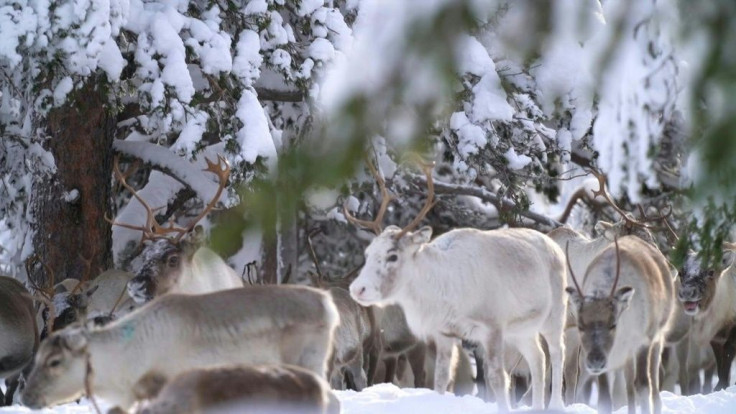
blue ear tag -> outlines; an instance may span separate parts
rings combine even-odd
[[[127,323],[129,324],[125,324],[122,328],[123,335],[123,339],[127,342],[131,340],[132,340],[134,334],[135,328],[135,326],[131,323]]]

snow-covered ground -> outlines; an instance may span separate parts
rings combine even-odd
[[[475,397],[469,396],[457,397],[450,394],[440,395],[433,391],[426,389],[399,388],[391,384],[379,384],[366,389],[361,392],[347,391],[338,391],[337,395],[341,402],[343,414],[380,414],[431,413],[448,414],[452,413],[473,414],[487,414],[497,412],[495,404],[486,403]],[[684,397],[667,392],[662,392],[663,413],[683,413],[732,414],[736,413],[736,385],[725,390],[709,394]],[[19,406],[0,408],[2,414],[40,413],[55,414],[89,414],[95,411],[84,401],[82,404],[69,404],[51,409],[35,411]],[[570,413],[596,413],[596,409],[580,404],[575,404],[565,410]],[[624,406],[615,413],[624,413],[628,411]]]

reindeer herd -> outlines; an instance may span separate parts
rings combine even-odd
[[[532,229],[512,228],[484,231],[468,228],[455,229],[433,238],[431,228],[418,226],[435,203],[431,164],[422,163],[428,188],[426,203],[413,221],[403,228],[381,225],[392,197],[376,168],[368,162],[383,198],[375,220],[358,220],[344,207],[345,217],[354,224],[377,233],[366,249],[363,268],[341,284],[314,279],[314,287],[291,285],[248,285],[213,251],[186,238],[196,223],[216,205],[230,172],[223,158],[206,164],[219,180],[218,193],[188,228],[156,224],[153,210],[133,191],[115,160],[115,176],[148,210],[145,226],[112,223],[141,231],[145,241],[137,274],[111,269],[89,282],[66,280],[51,288],[30,290],[14,279],[0,276],[0,378],[6,378],[5,404],[18,400],[30,408],[47,407],[88,396],[94,403],[98,397],[112,406],[113,413],[291,412],[340,413],[340,405],[331,390],[349,387],[358,391],[377,382],[409,382],[411,386],[463,393],[475,379],[479,395],[496,402],[502,412],[523,404],[536,409],[562,409],[571,403],[590,403],[593,383],[598,390],[598,410],[606,413],[626,404],[630,412],[661,412],[660,391],[680,387],[682,394],[710,392],[714,373],[718,374],[717,390],[731,385],[729,375],[736,347],[736,246],[726,243],[720,265],[706,268],[695,253],[691,253],[680,270],[673,267],[656,245],[647,225],[615,206],[605,190],[605,178],[598,173],[600,194],[623,216],[619,224],[598,224],[599,237],[592,239],[566,226],[545,234]],[[476,370],[472,370],[467,349],[474,346]]]

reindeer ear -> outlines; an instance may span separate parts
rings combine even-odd
[[[87,289],[85,293],[87,297],[90,297],[99,289],[100,285],[100,284],[96,284],[98,285],[93,286],[88,289]]]
[[[578,308],[580,307],[583,301],[583,299],[575,287],[568,287],[564,290],[568,293],[570,299],[577,309]]]
[[[612,241],[615,237],[615,233],[614,229],[615,225],[609,222],[603,221],[598,221],[595,226],[596,232],[605,238]]]
[[[631,286],[625,286],[620,288],[615,292],[614,297],[619,303],[621,305],[620,310],[621,311],[627,308],[630,302],[635,291]]]
[[[87,337],[82,329],[68,329],[64,334],[64,343],[66,347],[72,351],[77,352],[81,351],[86,347],[87,343]]]
[[[427,243],[431,240],[432,232],[432,228],[429,226],[424,226],[417,231],[410,234],[411,241],[415,244],[420,244]]]
[[[736,259],[736,252],[732,250],[725,250],[723,251],[722,262],[722,268],[724,269],[728,267],[733,265]]]

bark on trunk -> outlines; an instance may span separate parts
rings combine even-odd
[[[57,169],[53,177],[40,179],[35,183],[32,204],[35,220],[34,251],[39,263],[30,268],[29,279],[40,286],[48,286],[50,276],[44,267],[52,272],[56,282],[69,278],[81,279],[87,276],[91,279],[112,266],[111,247],[111,227],[103,217],[110,207],[111,189],[112,142],[115,130],[115,118],[106,106],[106,95],[93,76],[64,106],[52,111],[47,118],[47,131],[51,137],[47,140],[47,149],[53,154]]]

